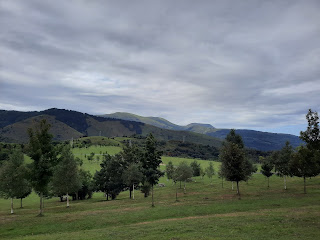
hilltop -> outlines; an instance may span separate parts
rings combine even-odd
[[[220,129],[216,128],[209,124],[197,123],[193,123],[183,126],[177,125],[165,119],[156,117],[145,117],[129,113],[119,112],[117,113],[101,115],[101,117],[129,120],[132,121],[140,122],[167,129],[170,129],[178,131],[181,130],[198,133],[217,138],[224,140],[228,133],[229,133],[230,129]],[[293,135],[287,134],[273,133],[244,129],[236,129],[236,133],[240,135],[243,139],[246,147],[262,151],[266,151],[279,150],[284,146],[286,141],[289,141],[293,147],[297,147],[303,143],[299,137]]]

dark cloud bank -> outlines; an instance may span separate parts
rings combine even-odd
[[[65,108],[96,114],[124,111],[144,115],[162,116],[178,124],[193,122],[210,123],[217,127],[249,128],[253,129],[297,133],[305,128],[305,115],[309,107],[319,112],[320,94],[320,1],[123,1],[48,1],[0,0],[0,109],[31,110],[40,110],[52,107]]]

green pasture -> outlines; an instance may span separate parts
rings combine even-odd
[[[236,191],[231,190],[231,182],[223,182],[215,175],[211,182],[206,176],[202,179],[197,177],[186,185],[186,195],[180,187],[174,185],[172,181],[162,177],[158,183],[164,183],[165,187],[156,186],[154,190],[155,208],[151,208],[151,197],[145,198],[139,190],[135,190],[135,200],[129,199],[129,191],[123,192],[114,201],[107,201],[102,193],[98,192],[93,195],[92,199],[80,201],[70,201],[70,208],[66,208],[66,202],[60,202],[58,198],[45,199],[44,217],[36,217],[39,205],[39,197],[34,193],[27,198],[23,200],[24,208],[20,209],[20,200],[14,200],[15,214],[10,215],[10,200],[0,199],[0,239],[106,239],[230,239],[298,239],[318,239],[320,235],[320,176],[307,180],[307,194],[303,194],[303,179],[295,177],[287,179],[287,190],[283,190],[283,179],[276,176],[270,177],[270,189],[267,188],[267,179],[261,174],[257,173],[247,182],[240,182],[241,200],[237,198]],[[83,168],[93,171],[99,169],[101,160],[89,162],[84,156],[92,151],[97,153],[101,151],[115,154],[121,149],[112,147],[93,147],[85,149],[73,149],[74,155],[83,159]],[[190,163],[194,160],[169,157],[163,157],[162,170],[170,160],[177,166],[182,160]],[[207,167],[210,161],[198,160],[202,167]],[[216,174],[218,169],[219,163],[213,161]],[[178,190],[178,202],[175,201],[176,186]]]

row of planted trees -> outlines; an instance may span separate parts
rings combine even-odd
[[[129,190],[130,198],[134,198],[134,191],[138,186],[147,198],[151,190],[152,196],[152,206],[154,206],[153,191],[154,185],[158,183],[159,179],[163,174],[159,169],[161,161],[161,152],[157,151],[156,141],[151,134],[147,137],[145,146],[141,148],[129,145],[124,147],[123,151],[113,156],[107,154],[100,165],[101,169],[95,173],[93,180],[89,172],[82,171],[79,166],[80,162],[73,155],[69,146],[52,146],[52,136],[49,132],[50,125],[43,119],[37,128],[28,130],[30,140],[26,151],[33,161],[28,165],[23,164],[23,155],[21,151],[15,151],[8,160],[3,163],[0,169],[0,194],[7,198],[19,198],[23,198],[29,195],[32,188],[40,197],[40,217],[43,213],[43,196],[61,196],[66,195],[68,207],[70,194],[77,199],[81,193],[82,199],[87,195],[91,195],[93,191],[100,191],[105,193],[107,199],[115,199],[121,191]],[[308,127],[306,131],[301,133],[301,137],[307,144],[294,151],[288,142],[280,151],[274,153],[269,157],[262,159],[261,172],[268,178],[275,172],[284,177],[285,184],[287,176],[294,176],[303,177],[305,182],[306,178],[315,176],[320,173],[320,137],[318,117],[317,113],[310,110],[307,115]],[[253,173],[257,171],[256,166],[248,159],[241,136],[236,134],[235,130],[231,130],[221,148],[219,157],[221,164],[219,175],[222,179],[237,183],[237,192],[240,198],[239,182],[248,180]],[[184,192],[186,191],[185,184],[193,176],[202,176],[206,174],[210,179],[214,174],[214,169],[211,161],[209,167],[203,170],[195,160],[190,166],[184,162],[174,167],[171,161],[166,167],[167,177],[173,180],[177,188],[177,182],[184,182]],[[10,210],[13,214],[13,205]]]
[[[0,168],[0,196],[7,198],[11,198],[11,213],[13,213],[13,198],[21,198],[21,207],[22,205],[22,199],[30,194],[33,189],[40,197],[39,217],[43,215],[43,203],[44,197],[50,197],[55,196],[66,197],[67,207],[69,207],[69,196],[72,195],[74,199],[84,199],[86,196],[91,197],[93,191],[100,191],[104,192],[107,198],[115,199],[120,192],[129,189],[130,191],[130,198],[134,196],[134,188],[141,183],[141,188],[147,197],[152,190],[152,206],[154,206],[153,195],[153,188],[163,174],[159,169],[161,161],[161,152],[157,151],[156,146],[156,142],[152,134],[148,136],[145,147],[141,149],[135,146],[128,146],[124,147],[123,151],[113,156],[106,154],[102,162],[100,171],[97,171],[93,178],[89,172],[85,171],[80,168],[81,160],[74,157],[69,145],[62,145],[54,146],[52,143],[52,135],[49,133],[50,125],[43,119],[36,128],[28,130],[29,138],[29,143],[27,149],[27,153],[32,160],[30,164],[25,165],[23,152],[17,149],[10,155],[9,160],[5,161]]]
[[[306,193],[306,179],[317,176],[320,172],[320,141],[319,118],[317,112],[313,112],[310,108],[305,118],[308,120],[308,126],[306,131],[300,131],[300,137],[306,144],[295,149],[293,149],[289,142],[286,142],[286,145],[279,151],[274,152],[270,157],[260,159],[262,163],[261,167],[261,171],[268,179],[268,188],[269,186],[269,177],[273,176],[274,171],[277,175],[284,177],[284,189],[287,189],[286,179],[290,176],[294,176],[303,178],[304,182],[304,193]]]

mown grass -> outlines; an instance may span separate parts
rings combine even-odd
[[[231,190],[231,182],[225,182],[222,189],[221,180],[215,175],[212,182],[206,177],[196,177],[194,182],[187,183],[187,193],[183,194],[183,189],[179,189],[178,203],[175,199],[175,185],[164,177],[160,179],[160,183],[165,183],[165,187],[155,187],[155,207],[151,208],[151,197],[144,198],[142,193],[136,191],[134,200],[129,199],[129,192],[122,192],[115,201],[107,201],[102,193],[95,193],[92,199],[81,201],[71,201],[71,208],[66,208],[66,203],[61,203],[57,197],[45,201],[45,217],[36,217],[39,203],[38,195],[33,194],[24,200],[24,208],[19,210],[19,200],[15,200],[15,214],[10,215],[10,201],[0,199],[0,239],[60,239],[64,238],[73,239],[317,239],[320,235],[320,177],[308,179],[308,193],[303,195],[303,181],[299,178],[289,178],[287,182],[288,190],[283,190],[283,179],[272,175],[270,182],[270,186],[268,190],[266,178],[256,173],[248,183],[240,183],[241,200],[236,196],[236,192]],[[189,163],[194,160],[186,159],[163,157],[164,165],[171,160],[176,166],[181,160]],[[199,160],[198,162],[204,167],[208,166],[208,161]],[[84,162],[84,167],[91,168],[89,162]],[[213,162],[217,173],[219,163]]]

